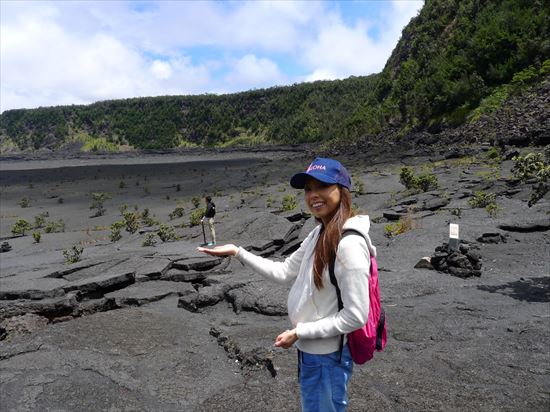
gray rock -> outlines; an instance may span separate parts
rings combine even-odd
[[[137,306],[156,301],[171,295],[181,295],[190,291],[194,293],[195,289],[188,283],[163,281],[161,280],[157,280],[144,283],[140,283],[131,285],[123,289],[108,293],[104,297],[108,299],[111,298],[115,300],[116,305],[120,307],[129,306]]]
[[[418,261],[414,267],[414,268],[419,269],[426,269],[433,270],[434,268],[432,264],[431,263],[431,258],[429,257],[424,257]]]

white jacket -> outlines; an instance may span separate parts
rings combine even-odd
[[[349,218],[344,225],[344,230],[353,229],[362,233],[367,240],[360,236],[348,235],[341,240],[338,247],[335,265],[335,275],[340,289],[344,308],[339,312],[336,291],[330,281],[328,265],[323,272],[323,289],[317,289],[313,282],[313,268],[314,250],[319,236],[320,226],[316,227],[307,237],[296,251],[283,262],[276,262],[255,255],[240,247],[236,255],[237,259],[265,277],[280,283],[295,281],[288,295],[288,312],[292,325],[296,328],[298,339],[296,346],[304,352],[316,354],[326,354],[339,350],[340,336],[357,329],[366,323],[369,310],[369,288],[368,279],[370,271],[370,255],[376,256],[376,249],[372,244],[369,235],[370,222],[368,216],[362,215]]]

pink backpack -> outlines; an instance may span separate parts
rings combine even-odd
[[[367,323],[362,327],[352,332],[347,335],[348,343],[353,361],[357,364],[363,364],[373,358],[374,352],[383,350],[386,344],[387,334],[384,309],[382,308],[380,300],[380,292],[378,278],[378,267],[375,257],[371,255],[370,260],[369,294],[370,304]],[[329,273],[331,282],[336,289],[339,310],[342,310],[343,306],[341,295],[334,272],[334,267],[336,256],[329,264]],[[360,232],[353,230],[346,230],[343,235],[352,234],[356,234],[363,236]],[[343,334],[340,343],[340,355],[343,348]]]

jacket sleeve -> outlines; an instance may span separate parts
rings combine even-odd
[[[369,295],[370,255],[366,242],[362,238],[358,241],[357,236],[346,236],[339,244],[335,266],[335,274],[341,293],[343,304],[343,309],[334,314],[313,322],[297,323],[297,334],[300,339],[313,339],[330,337],[349,333],[361,327],[367,322],[370,302]],[[326,287],[334,287],[329,283]]]
[[[311,241],[316,231],[314,229],[302,243],[299,249],[282,262],[277,262],[255,255],[240,246],[236,257],[239,261],[252,269],[257,273],[265,277],[278,283],[286,283],[297,277],[304,254],[308,243]]]

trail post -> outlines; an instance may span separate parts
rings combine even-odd
[[[457,224],[451,224],[453,223],[449,224],[449,241],[448,245],[450,250],[458,250],[459,246],[459,225]]]

